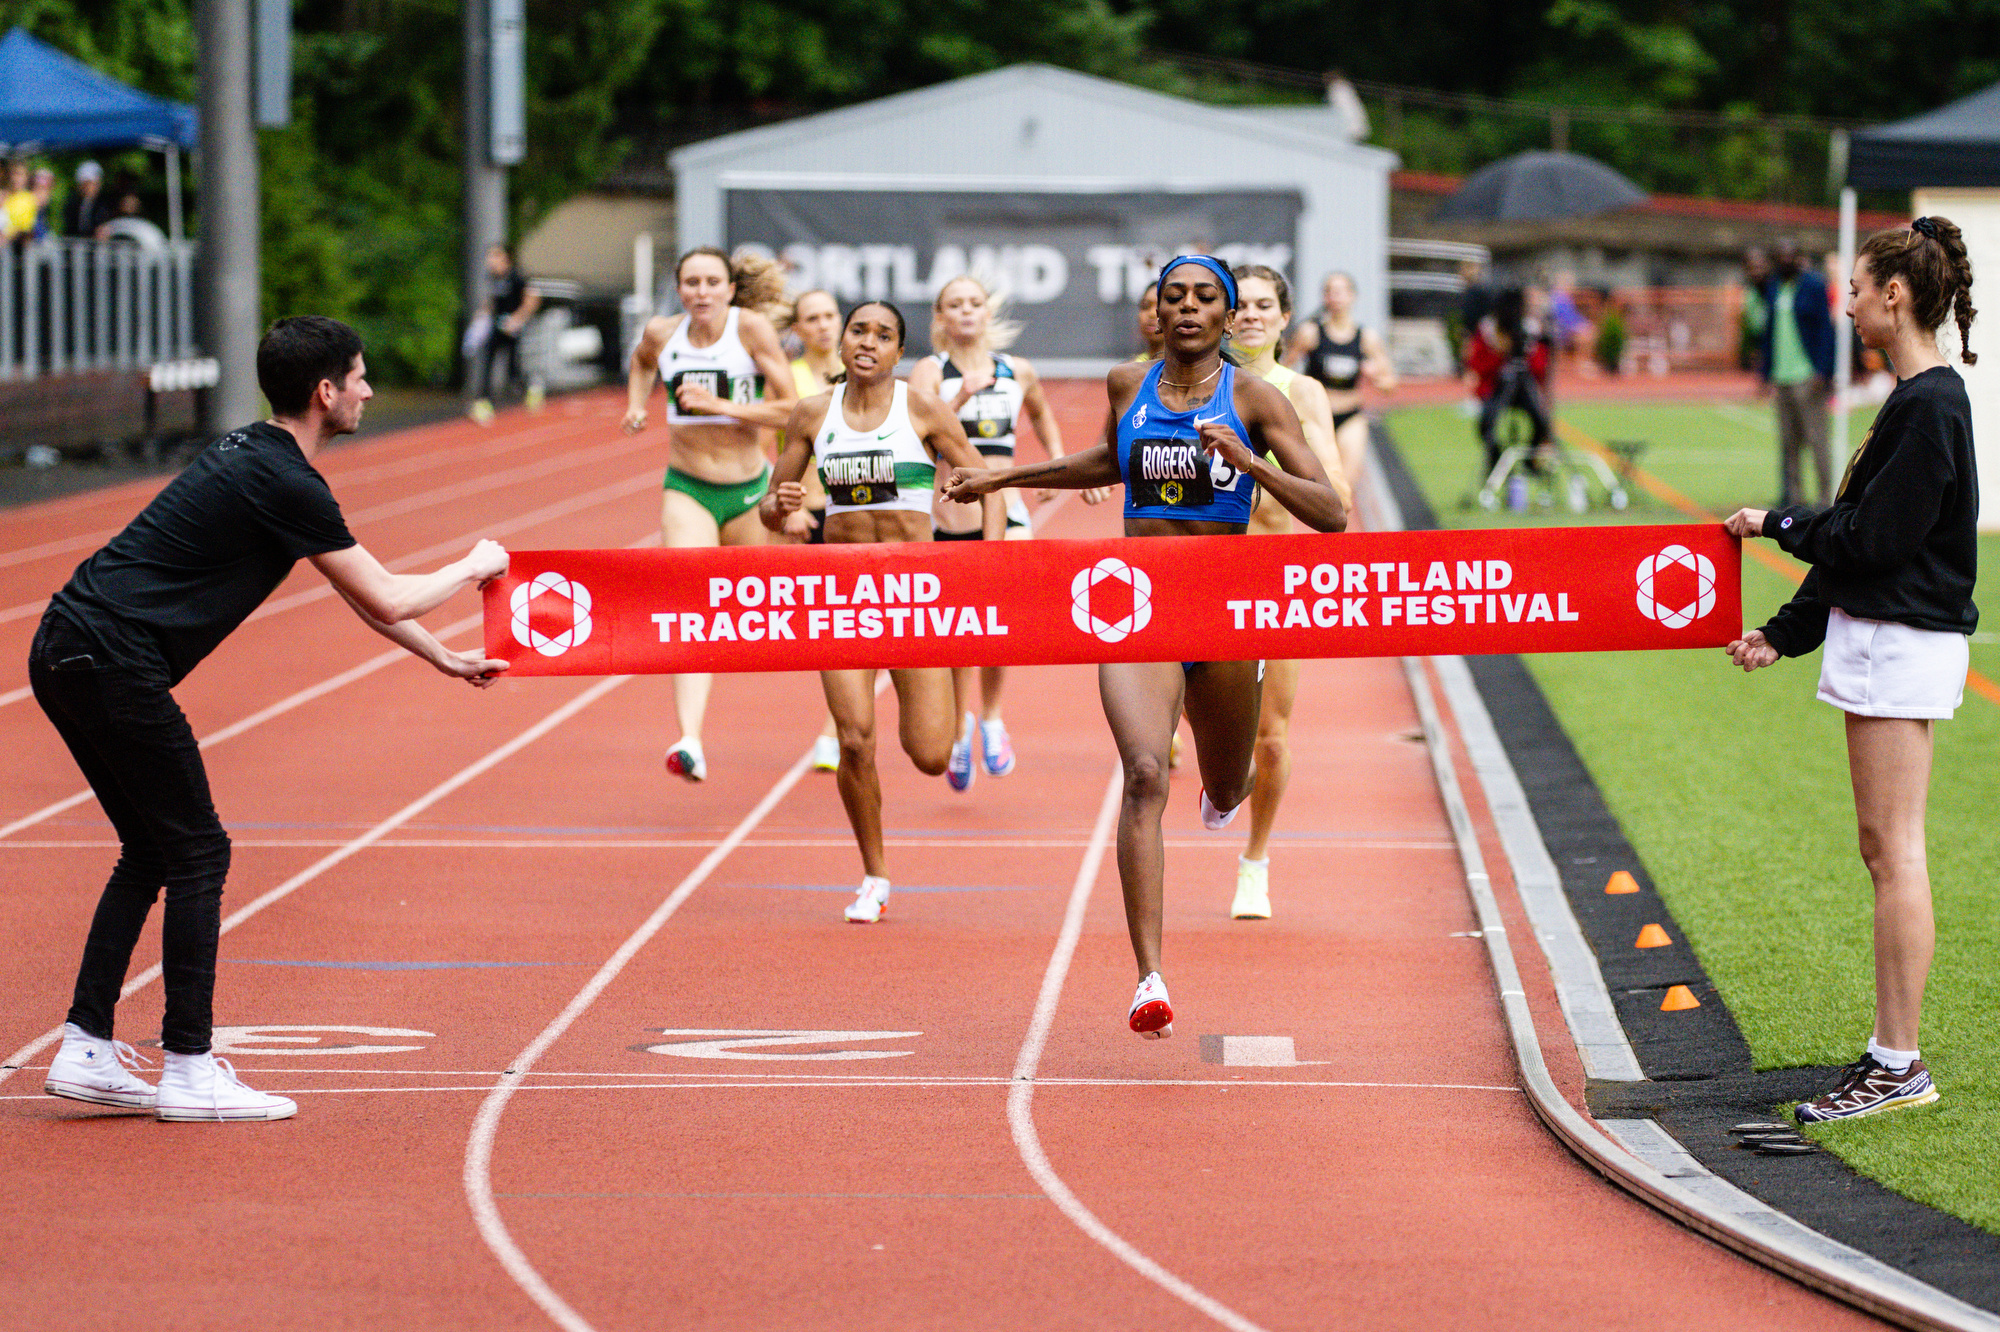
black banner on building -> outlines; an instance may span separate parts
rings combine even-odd
[[[1260,262],[1290,275],[1303,199],[1297,191],[1020,193],[731,189],[724,192],[728,245],[759,247],[791,263],[793,290],[828,289],[847,307],[863,299],[890,299],[906,313],[911,355],[929,351],[929,303],[945,281],[970,272],[998,286],[1009,298],[1009,315],[1026,325],[1017,349],[1031,356],[1093,358],[1126,356],[1138,349],[1133,307],[1162,260],[1193,249],[1217,254],[1233,264]]]

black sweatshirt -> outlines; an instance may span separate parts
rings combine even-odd
[[[1895,622],[1926,630],[1972,634],[1979,619],[1972,597],[1976,577],[1979,500],[1969,401],[1962,378],[1947,366],[1937,366],[1901,382],[1888,398],[1851,463],[1832,507],[1820,513],[1799,505],[1769,512],[1762,531],[1789,553],[1813,566],[1796,594],[1762,630],[1767,640],[1784,657],[1804,655],[1823,643],[1830,608],[1837,607],[1853,618]]]

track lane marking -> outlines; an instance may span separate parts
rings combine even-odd
[[[1076,1197],[1054,1170],[1039,1141],[1032,1110],[1036,1076],[1083,925],[1086,908],[1114,830],[1123,788],[1122,767],[1114,766],[1091,838],[1073,887],[1058,941],[1047,967],[1029,1028],[1017,1058],[1007,1102],[1008,1123],[1018,1152],[1038,1187],[1072,1223],[1143,1277],[1234,1332],[1264,1332],[1256,1324],[1163,1267],[1113,1231]],[[1231,1080],[1217,1085],[1246,1087],[1251,1082]],[[1152,1085],[1151,1080],[1136,1079],[1129,1085]]]
[[[602,966],[554,1020],[520,1054],[487,1092],[468,1137],[461,1182],[481,1237],[515,1283],[550,1319],[567,1332],[594,1332],[590,1324],[553,1290],[518,1247],[500,1214],[491,1183],[491,1157],[502,1117],[512,1096],[522,1088],[536,1061],[581,1017],[638,952],[782,800],[810,768],[810,748],[798,758],[733,830],[704,857]],[[884,671],[877,679],[878,696],[891,677]]]
[[[633,677],[613,676],[602,679],[511,739],[484,755],[368,830],[233,912],[222,921],[220,933],[226,934],[265,909],[321,876],[551,731]],[[20,1048],[0,1066],[0,1083],[4,1083],[18,1068],[61,1037],[60,1025]],[[158,962],[127,981],[120,993],[121,1001],[162,975]]]
[[[1013,1085],[1009,1078],[945,1078],[815,1081],[794,1079],[777,1081],[714,1080],[689,1082],[563,1083],[525,1083],[516,1091],[741,1090],[802,1089],[806,1090],[995,1088]],[[1210,1088],[1289,1087],[1316,1089],[1467,1091],[1524,1094],[1516,1087],[1440,1084],[1392,1084],[1288,1081],[1282,1080],[1204,1081],[1175,1079],[1053,1079],[1038,1083],[1043,1086],[1134,1087],[1181,1086]],[[463,1093],[492,1093],[489,1082],[459,1086],[265,1087],[266,1092],[287,1096],[312,1095],[365,1095]],[[45,1094],[0,1094],[0,1101],[48,1100]],[[243,1075],[270,1074],[281,1070],[237,1069]],[[1061,1206],[1060,1200],[1046,1193],[1031,1196],[1049,1198]],[[522,1195],[493,1193],[494,1198]]]

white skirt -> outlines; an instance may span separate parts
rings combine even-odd
[[[1834,607],[1829,612],[1817,698],[1844,711],[1863,716],[1920,719],[1949,719],[1961,704],[1969,665],[1969,638],[1963,634],[1919,629],[1898,623],[1854,618]]]

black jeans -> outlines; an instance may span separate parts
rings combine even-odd
[[[1496,432],[1500,418],[1508,408],[1519,408],[1529,416],[1532,427],[1531,446],[1538,448],[1551,440],[1553,431],[1539,387],[1525,361],[1518,359],[1509,362],[1500,372],[1494,394],[1483,403],[1478,420],[1477,430],[1486,452],[1486,465],[1489,472],[1498,462],[1504,450]]]
[[[492,400],[511,395],[520,375],[518,336],[503,332],[497,319],[482,350],[475,397]],[[495,382],[495,363],[505,357],[505,373]]]
[[[230,861],[230,842],[214,811],[205,770],[192,730],[168,688],[166,674],[137,671],[108,661],[102,649],[54,611],[46,613],[30,650],[29,671],[33,695],[60,734],[120,838],[121,852],[98,905],[85,947],[68,1020],[99,1038],[112,1038],[114,1012],[138,936],[162,887],[166,894],[162,947],[165,996],[162,1047],[176,1054],[196,1054],[209,1050],[222,891]]]

